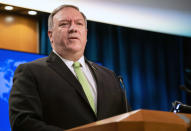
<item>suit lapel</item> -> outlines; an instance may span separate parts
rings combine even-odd
[[[52,53],[48,56],[48,60],[47,61],[49,66],[62,77],[74,88],[75,88],[75,89],[82,98],[83,99],[85,100],[87,104],[89,104],[88,100],[86,96],[80,83],[79,82],[70,70],[66,65],[55,53],[51,52]]]
[[[97,87],[97,118],[98,120],[101,112],[102,105],[101,107],[102,103],[101,104],[102,100],[103,98],[104,100],[103,86],[103,82],[102,73],[98,67],[97,69],[97,66],[93,63],[89,61],[86,59],[85,60],[86,62],[90,68],[92,73],[93,73],[93,75],[96,81]]]

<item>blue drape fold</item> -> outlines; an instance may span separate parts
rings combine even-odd
[[[48,36],[48,15],[42,15],[40,20],[39,23],[40,29],[39,27],[40,33],[39,32],[40,38],[40,43],[39,47],[40,51],[39,50],[40,54],[46,55],[50,53],[52,49],[50,43]]]

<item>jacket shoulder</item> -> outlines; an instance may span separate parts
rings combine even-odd
[[[89,61],[89,62],[92,66],[94,68],[101,71],[109,73],[115,74],[112,70],[108,69],[108,68],[96,63]]]
[[[29,62],[27,62],[20,65],[24,65],[25,67],[25,65],[29,66],[34,65],[44,65],[42,64],[46,63],[47,59],[47,57],[42,57],[44,58],[40,58]]]

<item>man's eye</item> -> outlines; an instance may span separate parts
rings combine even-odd
[[[60,26],[64,26],[69,25],[69,23],[61,23]]]
[[[77,23],[77,25],[83,25],[83,23]]]

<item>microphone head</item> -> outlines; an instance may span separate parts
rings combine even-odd
[[[121,81],[123,81],[123,77],[120,75],[119,74],[118,79]]]

